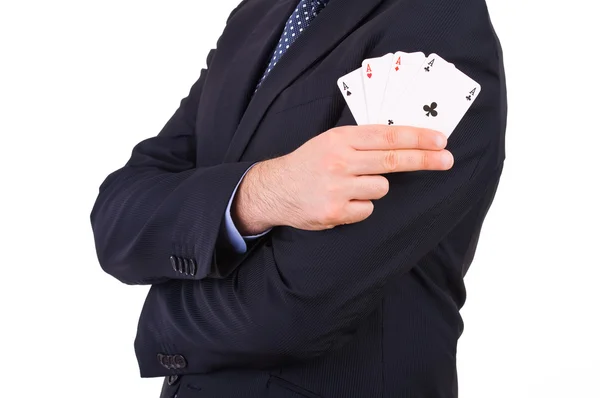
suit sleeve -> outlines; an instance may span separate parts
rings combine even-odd
[[[152,287],[142,313],[135,345],[142,376],[151,377],[172,374],[156,360],[157,354],[182,355],[186,360],[186,367],[174,370],[178,373],[202,373],[227,368],[269,368],[312,359],[339,347],[349,341],[364,318],[376,308],[386,282],[407,272],[451,231],[480,199],[497,185],[501,172],[506,111],[501,51],[490,26],[482,22],[469,23],[454,15],[446,32],[453,42],[440,47],[417,43],[426,52],[436,52],[478,81],[482,87],[482,92],[449,140],[448,148],[455,156],[455,166],[445,173],[428,171],[387,174],[391,187],[388,195],[375,203],[374,213],[364,221],[323,231],[305,231],[287,227],[275,227],[267,237],[247,251],[231,275],[222,279],[206,279],[197,282],[173,281]],[[377,53],[393,51],[398,45],[396,40],[381,43]],[[351,114],[346,108],[338,124],[353,124]],[[482,10],[482,19],[488,15]]]
[[[219,242],[220,231],[228,202],[236,186],[252,162],[243,162],[218,165],[213,167],[197,167],[195,129],[198,106],[208,69],[203,69],[199,78],[191,88],[188,96],[182,100],[178,109],[157,136],[140,142],[133,150],[131,157],[124,167],[110,174],[100,186],[99,193],[91,213],[91,221],[99,263],[105,271],[126,284],[148,284],[159,283],[172,279],[198,280],[208,276],[219,276],[216,264],[220,252],[227,252]],[[211,50],[207,58],[207,68],[209,68],[215,51]],[[243,4],[245,0],[229,16],[228,21]]]

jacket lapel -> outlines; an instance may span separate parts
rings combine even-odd
[[[361,22],[382,0],[332,0],[330,4],[326,7],[312,23],[310,27],[297,39],[273,69],[250,101],[239,123],[225,156],[224,162],[238,162],[264,115],[276,97],[309,67],[329,52]],[[279,37],[283,30],[283,26],[293,10],[293,6],[278,26],[276,38],[272,40],[267,52],[270,56]],[[264,51],[265,43],[249,39],[247,52]],[[294,5],[298,2],[291,0]]]
[[[213,141],[210,145],[199,145],[199,151],[205,150],[198,157],[198,165],[209,165],[223,161],[223,157],[227,150],[252,97],[257,83],[264,71],[265,64],[278,40],[288,17],[296,5],[296,0],[263,0],[245,9],[241,8],[235,18],[226,29],[235,32],[231,35],[235,40],[224,35],[220,39],[225,43],[218,43],[215,57],[209,68],[204,90],[199,107],[201,125],[197,126],[199,137],[207,137],[206,131],[214,132],[214,136],[207,138]]]

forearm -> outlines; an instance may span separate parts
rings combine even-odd
[[[129,165],[110,175],[102,185],[91,218],[99,261],[104,270],[124,283],[133,284],[146,284],[163,282],[169,279],[201,279],[211,274],[216,269],[215,247],[224,212],[234,187],[251,163],[246,162],[175,172],[168,172],[154,168],[140,167]]]

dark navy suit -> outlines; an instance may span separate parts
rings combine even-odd
[[[494,196],[503,166],[506,98],[501,48],[491,24],[484,0],[332,0],[255,90],[297,0],[245,0],[233,11],[216,48],[208,54],[207,67],[159,135],[137,144],[127,165],[106,177],[91,215],[99,261],[104,270],[126,284],[152,284],[140,318],[135,347],[142,377],[167,376],[161,397],[193,398],[274,397],[370,398],[375,397],[457,397],[456,344],[463,328],[459,311],[465,300],[463,277],[472,261],[482,223]],[[400,50],[435,52],[478,81],[483,91],[449,139],[448,148],[456,159],[451,171],[388,174],[390,192],[375,203],[374,213],[365,221],[322,231],[307,231],[277,226],[263,236],[248,242],[248,249],[240,254],[223,235],[224,216],[230,197],[246,170],[257,161],[287,154],[315,136],[335,126],[355,124],[336,85],[337,78],[359,66],[362,60]]]

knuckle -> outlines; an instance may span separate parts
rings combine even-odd
[[[356,126],[341,126],[335,128],[331,130],[333,132],[332,136],[333,140],[337,143],[344,141],[348,141],[349,140],[351,135],[355,134],[357,130]]]
[[[325,141],[325,144],[332,145],[334,145],[341,140],[341,138],[343,135],[343,129],[342,127],[338,127],[328,131],[327,134],[322,135]]]
[[[338,156],[330,153],[325,159],[323,167],[325,171],[331,174],[338,174],[342,173],[348,169],[348,162],[342,156]]]
[[[369,217],[374,211],[374,206],[372,201],[368,200],[362,202],[361,205],[354,209],[349,215],[347,219],[344,223],[345,224],[357,223],[362,221]]]
[[[396,170],[399,165],[400,162],[398,153],[395,151],[391,150],[386,152],[383,158],[383,165],[384,169],[388,172],[392,172]]]
[[[420,166],[423,169],[427,169],[429,166],[431,162],[430,156],[427,151],[421,151],[419,158]]]
[[[367,210],[368,215],[371,215],[373,213],[374,209],[374,203],[372,201],[368,201],[368,205]]]
[[[384,177],[379,180],[379,181],[376,185],[375,190],[379,198],[383,197],[389,193],[389,180]]]
[[[421,131],[417,131],[415,135],[416,147],[417,148],[422,148],[423,142],[424,142],[423,138],[423,132]]]
[[[321,220],[320,220],[323,225],[337,225],[342,215],[341,207],[333,203],[330,203],[324,207],[323,211],[321,215]]]
[[[362,212],[361,217],[363,220],[367,218],[373,213],[374,209],[374,205],[372,201],[367,201],[365,204],[363,214]]]
[[[384,137],[386,144],[393,148],[397,145],[399,140],[399,136],[396,130],[391,128],[389,128],[384,130]]]
[[[326,193],[335,198],[336,197],[342,192],[342,186],[338,184],[330,183],[326,188]]]

